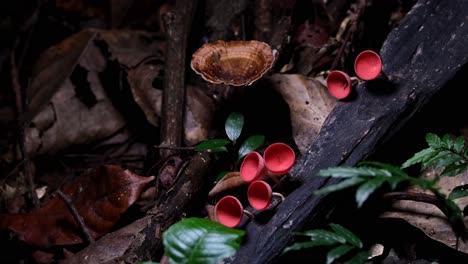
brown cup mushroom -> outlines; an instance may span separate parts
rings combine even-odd
[[[259,79],[273,66],[274,58],[273,52],[269,45],[263,42],[253,40],[251,41],[218,41],[205,44],[192,55],[191,68],[205,80],[211,83],[223,83],[227,85],[240,86],[249,85]]]

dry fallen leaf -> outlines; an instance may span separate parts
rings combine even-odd
[[[211,198],[212,197],[222,192],[239,187],[240,186],[247,184],[240,176],[240,172],[228,172],[221,180],[220,179],[208,194]]]
[[[80,144],[85,144],[109,137],[127,124],[123,115],[125,111],[116,108],[116,101],[110,99],[110,94],[119,92],[119,87],[113,83],[119,83],[119,76],[111,77],[116,81],[109,83],[103,73],[112,72],[113,66],[117,65],[117,75],[124,74],[124,69],[133,69],[146,62],[149,58],[162,64],[164,44],[155,34],[139,31],[118,31],[84,30],[66,39],[60,43],[50,48],[43,53],[34,67],[31,85],[28,95],[30,102],[31,124],[27,131],[26,144],[28,151],[31,155],[47,153],[54,153],[71,145]],[[134,76],[135,72],[130,72],[130,76]],[[146,75],[143,70],[139,75]]]
[[[431,238],[457,250],[468,253],[468,241],[464,241],[456,236],[451,226],[442,212],[434,205],[426,203],[413,201],[400,200],[393,203],[391,211],[390,209],[381,216],[384,218],[400,218],[405,220],[409,223],[422,231]],[[442,177],[438,184],[441,192],[447,195],[457,186],[468,184],[468,171],[454,177]],[[468,205],[468,197],[462,197],[453,201],[462,209]],[[432,179],[436,173],[441,172],[428,169],[423,173],[422,177]],[[416,187],[409,187],[407,191],[422,193],[431,193]],[[468,217],[464,217],[465,226],[468,226]]]
[[[62,189],[63,193],[69,196],[73,204],[94,238],[98,238],[110,230],[118,220],[122,213],[137,200],[144,187],[153,180],[155,176],[145,177],[139,176],[128,170],[123,170],[117,165],[103,165],[84,174],[64,185]],[[57,196],[47,202],[44,206],[29,213],[20,214],[0,215],[0,230],[8,229],[14,232],[20,239],[31,245],[41,248],[48,248],[55,245],[68,245],[82,243],[82,232],[70,212],[61,198]]]
[[[326,88],[318,81],[314,79],[305,77],[298,74],[275,74],[268,78],[272,83],[274,88],[282,97],[289,107],[292,126],[293,136],[296,144],[301,153],[304,153],[316,138],[321,128],[323,123],[336,104],[336,100],[329,94]]]

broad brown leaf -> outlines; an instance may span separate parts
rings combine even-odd
[[[282,97],[289,107],[294,140],[301,153],[304,153],[314,141],[328,115],[333,109],[337,102],[329,93],[326,88],[317,80],[297,74],[275,74],[270,77],[274,88]]]
[[[145,177],[139,176],[128,170],[122,170],[120,166],[112,165],[103,165],[76,178],[63,186],[62,191],[69,196],[73,204],[84,221],[93,237],[98,238],[110,230],[117,221],[122,213],[137,200],[144,187],[153,180],[155,176]],[[22,214],[0,215],[0,229],[10,229],[22,240],[31,245],[42,248],[48,248],[55,245],[68,245],[82,243],[82,232],[61,198],[57,196],[50,200],[41,208]]]
[[[240,176],[240,172],[229,172],[220,180],[217,183],[208,194],[211,197],[215,196],[220,193],[225,191],[239,187],[243,185],[247,184]]]

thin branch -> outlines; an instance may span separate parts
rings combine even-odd
[[[61,190],[57,190],[56,192],[60,197],[63,201],[78,224],[80,228],[83,233],[88,244],[90,244],[94,243],[94,239],[91,234],[88,227],[87,226],[84,222],[82,218],[79,214],[68,195],[64,194]]]

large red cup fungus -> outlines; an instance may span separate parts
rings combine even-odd
[[[265,165],[270,175],[279,175],[287,173],[291,169],[294,164],[295,160],[295,154],[292,148],[286,144],[282,143],[274,143],[269,146],[265,151],[263,156]]]
[[[269,207],[271,203],[272,199],[272,189],[269,184],[264,181],[256,181],[251,183],[248,189],[247,194],[250,205],[254,208],[258,210],[263,210]]]
[[[240,175],[242,179],[246,182],[251,182],[262,178],[266,175],[265,163],[262,156],[257,152],[256,151],[252,151],[245,157],[241,165],[240,170]]]
[[[352,85],[350,77],[345,73],[341,71],[333,71],[329,73],[329,74],[326,81],[328,90],[331,95],[337,99],[343,99],[347,97],[351,92]]]
[[[219,200],[215,207],[215,213],[217,221],[227,227],[234,227],[238,225],[241,221],[243,217],[244,211],[243,207],[239,200],[236,197],[228,195]]]
[[[382,70],[382,62],[380,56],[375,52],[371,50],[365,50],[358,55],[355,60],[354,68],[357,76],[363,80],[370,80],[374,79],[378,77]]]

